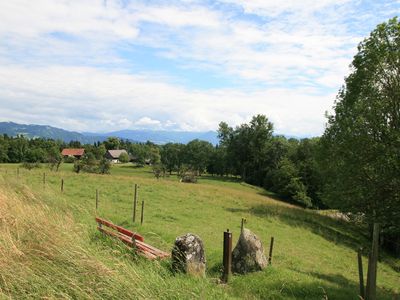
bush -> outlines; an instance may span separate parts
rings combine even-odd
[[[110,161],[105,158],[103,158],[99,161],[98,172],[101,174],[108,174],[110,173],[111,165]]]
[[[76,159],[76,158],[72,156],[69,156],[64,158],[64,163],[75,163]]]
[[[41,166],[42,165],[38,162],[24,162],[21,164],[21,168],[22,167],[29,170],[36,168],[40,168]]]
[[[129,162],[129,155],[126,153],[121,153],[119,157],[119,161],[122,163],[126,163]]]
[[[180,182],[191,183],[197,183],[197,172],[186,166],[182,166],[178,173],[178,175],[180,178]]]
[[[105,158],[100,159],[102,160],[96,160],[93,154],[89,153],[91,154],[86,155],[82,160],[76,160],[74,164],[74,168],[73,171],[77,173],[84,172],[88,173],[109,174],[110,172],[111,167],[111,163]]]
[[[80,172],[82,168],[82,164],[80,160],[76,160],[75,162],[74,160],[74,164],[73,171],[77,173],[81,173]]]
[[[159,177],[164,177],[166,172],[165,167],[161,164],[156,164],[154,165],[153,165],[152,169],[154,174],[157,179],[161,178]]]

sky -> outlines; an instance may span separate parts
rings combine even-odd
[[[323,133],[326,121],[325,112],[331,112],[338,91],[344,83],[344,78],[351,72],[350,65],[358,45],[377,25],[400,13],[400,0],[355,1],[345,0],[238,0],[200,1],[195,0],[141,1],[120,1],[14,0],[0,2],[0,121],[11,121],[27,124],[42,124],[83,132],[107,132],[123,129],[142,129],[199,131],[216,130],[222,120],[233,126],[248,122],[255,114],[264,114],[273,122],[275,133],[303,137],[317,136]]]

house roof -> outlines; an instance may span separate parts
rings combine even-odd
[[[128,154],[126,150],[122,149],[123,150],[108,150],[108,154],[114,159],[118,159],[122,153],[124,153]]]
[[[61,153],[64,156],[82,156],[84,153],[85,149],[81,148],[65,148],[67,149],[63,149]]]

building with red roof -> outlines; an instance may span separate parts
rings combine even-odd
[[[65,148],[67,149],[63,149],[61,153],[64,157],[74,157],[78,159],[79,159],[84,155],[85,149],[81,148]]]

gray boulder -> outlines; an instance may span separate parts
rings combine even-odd
[[[206,261],[204,248],[202,240],[196,235],[189,233],[185,235],[176,238],[174,246],[172,250],[172,266],[174,270],[186,273],[192,275],[201,277],[205,276],[206,265]]]
[[[264,253],[264,249],[261,241],[257,236],[247,229],[243,229],[236,246],[232,253],[232,271],[236,273],[245,274],[245,273],[259,271],[263,269],[267,266],[267,260]]]

